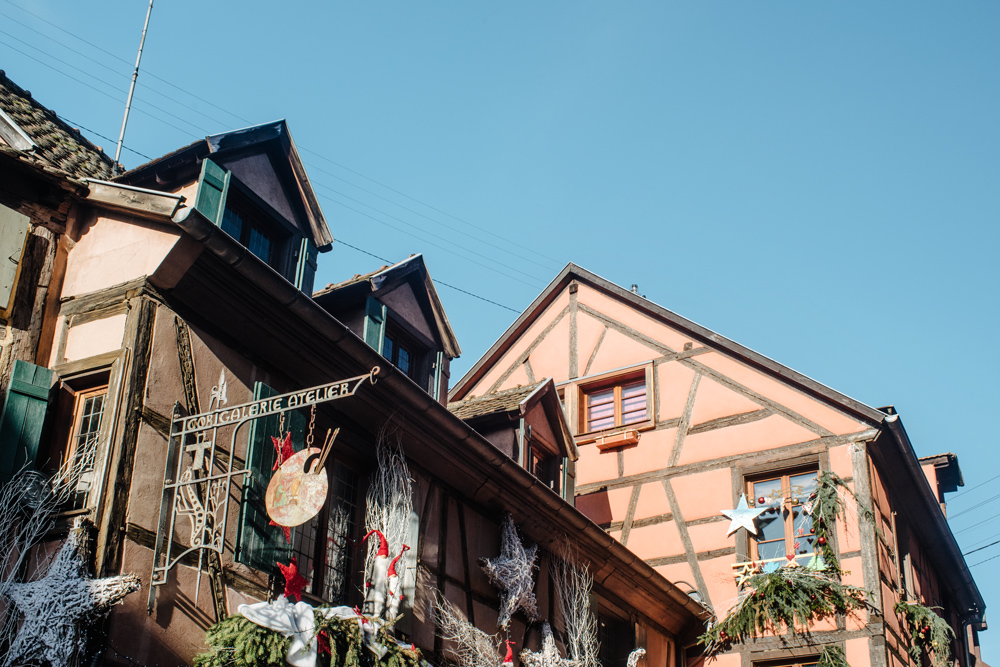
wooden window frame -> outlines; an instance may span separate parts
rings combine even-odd
[[[653,362],[649,361],[642,364],[617,369],[560,384],[566,398],[572,398],[573,406],[564,404],[568,413],[575,408],[575,419],[571,419],[571,424],[575,425],[577,432],[577,444],[587,444],[601,440],[609,435],[626,434],[631,436],[614,443],[608,446],[634,445],[638,439],[637,434],[642,431],[652,429],[655,425],[656,398],[655,391]],[[601,429],[588,430],[586,397],[591,394],[609,387],[615,387],[615,425]],[[628,424],[621,424],[621,407],[620,388],[638,380],[644,380],[646,392],[646,419]]]
[[[748,535],[748,549],[751,560],[759,562],[779,562],[791,555],[801,558],[817,553],[815,543],[812,552],[804,554],[795,554],[794,545],[796,541],[793,507],[802,506],[803,502],[793,503],[796,498],[791,495],[790,478],[797,475],[813,473],[818,477],[820,471],[818,465],[812,464],[806,464],[792,467],[746,474],[743,480],[743,491],[746,495],[749,507],[757,507],[758,498],[754,493],[754,484],[779,479],[781,480],[782,494],[781,511],[783,515],[783,538],[785,545],[784,553],[781,557],[768,559],[762,561],[758,549],[759,540],[757,535]]]

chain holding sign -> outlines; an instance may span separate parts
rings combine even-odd
[[[171,423],[147,610],[153,612],[157,587],[166,584],[169,571],[191,553],[198,552],[198,573],[195,597],[197,601],[206,553],[214,551],[221,556],[224,548],[233,478],[250,476],[250,469],[235,466],[236,461],[245,462],[248,444],[244,444],[237,450],[241,428],[254,420],[352,396],[366,383],[375,384],[380,367],[375,366],[366,374],[231,407],[226,406],[224,380],[213,391],[212,411],[184,417],[176,405]],[[293,491],[297,506],[314,505],[321,483],[323,503],[326,496],[326,473],[319,474],[323,461],[314,459],[315,463],[310,462],[312,474]],[[286,466],[296,459],[299,472],[304,472],[306,461],[315,454],[326,460],[318,448],[307,448],[287,461]],[[191,525],[186,545],[177,538],[178,519],[186,516]]]

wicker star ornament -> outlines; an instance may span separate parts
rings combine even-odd
[[[506,629],[513,614],[519,609],[523,609],[530,622],[536,620],[538,615],[533,576],[536,568],[537,544],[526,549],[522,544],[510,514],[507,513],[501,531],[501,554],[493,558],[484,558],[479,561],[480,565],[493,585],[501,591],[501,607],[497,626]]]

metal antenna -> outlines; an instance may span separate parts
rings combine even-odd
[[[150,0],[143,28],[135,67],[132,76],[122,125],[114,159],[117,171],[118,166],[131,105],[139,69],[144,42],[153,5],[153,0]]]

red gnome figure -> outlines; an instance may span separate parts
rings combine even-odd
[[[502,667],[513,667],[513,652],[512,648],[516,643],[508,639],[504,641],[506,641],[506,654],[502,663]]]
[[[371,575],[365,597],[364,610],[366,614],[376,618],[381,617],[386,605],[387,580],[389,564],[388,543],[384,535],[379,530],[372,530],[360,541],[365,542],[373,533],[379,538],[380,544],[375,557]]]
[[[388,595],[386,620],[390,622],[398,615],[399,607],[403,597],[402,590],[402,577],[397,573],[396,566],[403,554],[411,548],[404,544],[400,552],[393,560],[389,566],[387,575]]]

